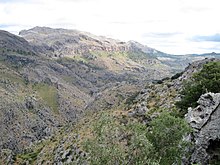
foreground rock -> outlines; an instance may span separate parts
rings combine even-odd
[[[195,145],[189,163],[198,163],[204,165],[210,163],[216,163],[220,161],[220,151],[219,153],[220,147],[220,93],[207,93],[203,95],[202,95],[198,101],[198,105],[195,109],[189,108],[188,114],[186,115],[186,119],[194,130],[194,132],[192,136],[192,141]]]

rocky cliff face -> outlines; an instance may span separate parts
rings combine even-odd
[[[220,159],[220,151],[219,153],[220,147],[220,93],[208,93],[203,95],[202,95],[198,101],[199,106],[194,109],[191,108],[190,107],[186,116],[186,119],[191,126],[194,130],[191,141],[193,142],[195,146],[194,146],[192,155],[190,159],[190,163],[198,163],[203,165],[211,163],[215,163],[215,161],[219,161]]]

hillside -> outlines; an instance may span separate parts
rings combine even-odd
[[[213,155],[219,155],[218,150],[219,143],[215,136],[219,136],[218,116],[219,110],[218,106],[220,103],[219,94],[204,94],[199,100],[199,105],[193,113],[192,109],[186,116],[187,121],[197,130],[193,133],[184,119],[179,117],[181,113],[176,107],[175,103],[180,100],[180,92],[183,88],[185,81],[191,79],[195,73],[199,73],[203,68],[203,66],[211,62],[220,60],[212,59],[208,59],[196,62],[188,66],[182,74],[175,75],[171,78],[157,84],[149,84],[135,95],[127,98],[121,105],[106,111],[100,111],[95,113],[87,112],[85,116],[78,122],[74,126],[68,125],[62,129],[49,139],[35,143],[22,154],[18,154],[15,158],[15,163],[20,164],[25,161],[34,164],[56,163],[61,164],[101,164],[105,161],[107,165],[113,162],[118,162],[131,164],[139,162],[138,164],[169,164],[180,160],[185,164],[191,164],[192,162],[205,163],[209,160],[210,164],[219,159]],[[192,142],[187,141],[182,144],[182,135],[186,136],[186,133],[191,134]],[[197,138],[199,143],[195,145],[196,150],[190,149]],[[203,148],[209,148],[208,152],[201,150],[200,144],[204,145]],[[210,114],[201,120],[199,116],[206,113]],[[186,148],[193,157],[185,156]],[[213,143],[208,142],[211,138]],[[202,136],[192,136],[198,134]],[[205,111],[199,111],[200,108]],[[204,125],[204,128],[198,128]],[[180,144],[182,148],[178,149]],[[207,156],[205,157],[201,156],[200,154]],[[216,147],[212,146],[216,143]]]
[[[48,28],[35,28],[27,32],[23,31],[21,34],[31,33],[28,38],[29,42],[22,38],[4,31],[0,31],[0,46],[1,50],[0,55],[1,76],[0,80],[1,98],[0,114],[1,122],[1,131],[0,135],[1,139],[0,148],[1,150],[5,148],[9,149],[16,153],[22,152],[25,146],[42,139],[47,138],[60,128],[68,123],[76,122],[85,112],[85,110],[99,110],[113,107],[121,103],[121,101],[130,96],[141,88],[144,82],[163,77],[170,74],[169,70],[155,58],[143,53],[138,50],[121,51],[120,45],[128,45],[124,43],[118,43],[114,40],[109,39],[108,46],[113,44],[113,50],[92,50],[90,54],[83,52],[78,52],[78,54],[69,54],[69,52],[74,53],[74,50],[83,51],[84,49],[89,50],[92,45],[97,49],[100,45],[97,39],[95,42],[93,37],[88,39],[87,36],[82,37],[80,33],[73,35],[73,31],[65,30],[55,30]],[[74,40],[79,36],[80,44],[75,44],[68,40]],[[55,55],[59,52],[67,55],[60,57]],[[139,55],[145,59],[142,65],[139,59]],[[30,39],[32,37],[36,39],[36,43]],[[56,46],[59,41],[63,45]],[[158,70],[158,66],[165,69]],[[32,35],[37,33],[37,36]]]
[[[0,40],[0,47],[1,55],[3,52],[3,54],[7,52],[5,51],[12,52],[16,52],[20,53],[19,52],[23,51],[23,53],[33,53],[33,49],[28,42],[24,39],[18,36],[16,36],[6,31],[0,30],[1,37]]]

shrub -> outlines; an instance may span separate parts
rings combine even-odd
[[[202,94],[209,92],[217,93],[220,92],[220,62],[211,62],[209,63],[204,65],[202,70],[199,72],[194,74],[192,78],[192,79],[185,83],[185,84],[181,93],[182,97],[180,101],[176,103],[177,107],[179,107],[182,111],[183,114],[187,112],[188,111],[186,111],[188,107],[196,107],[197,105],[197,101]]]
[[[183,72],[179,72],[181,73],[177,73],[171,77],[171,80],[178,79],[181,75],[182,77]]]
[[[99,165],[104,164],[112,164],[110,163],[117,164],[121,164],[124,160],[125,156],[125,152],[120,148],[118,143],[119,141],[119,132],[123,131],[123,127],[118,127],[115,121],[112,117],[105,113],[102,113],[100,117],[94,124],[92,127],[93,135],[92,139],[87,139],[85,143],[83,145],[86,152],[88,152],[91,158],[90,159],[91,164],[95,164]]]
[[[151,154],[153,150],[153,146],[146,137],[147,131],[146,126],[139,123],[132,124],[126,125],[122,125],[112,116],[106,113],[102,113],[100,117],[93,126],[93,137],[85,141],[83,145],[84,150],[90,155],[89,160],[91,164],[100,165],[104,164],[108,165],[117,164],[128,164],[137,165],[141,164],[152,165],[158,165],[159,161],[155,160]]]
[[[162,113],[162,114],[151,122],[151,129],[147,136],[149,140],[153,145],[155,149],[155,157],[160,160],[161,164],[165,165],[169,165],[175,163],[180,164],[182,156],[184,155],[186,150],[189,145],[190,144],[183,140],[184,136],[189,134],[191,130],[185,120],[177,117],[171,116],[170,114],[166,113]]]
[[[163,114],[157,118],[152,121],[150,129],[149,130],[147,126],[136,121],[131,121],[126,125],[122,125],[118,120],[110,114],[103,112],[100,116],[98,120],[96,120],[92,128],[94,134],[84,142],[83,145],[84,150],[90,155],[88,160],[90,164],[100,165],[103,164],[109,165],[114,164],[140,165],[144,164],[145,165],[166,165],[175,163],[179,163],[185,151],[186,147],[188,147],[188,143],[183,141],[183,136],[189,133],[190,129],[186,122],[183,119],[171,116],[170,114]]]

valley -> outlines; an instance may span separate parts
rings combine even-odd
[[[108,135],[112,136],[118,132],[112,128],[127,129],[127,124],[138,126],[125,131],[121,135],[117,135],[113,141],[119,142],[126,151],[122,157],[131,155],[136,158],[132,153],[127,154],[129,139],[125,137],[123,142],[120,141],[121,136],[133,136],[139,140],[147,129],[148,124],[163,112],[170,112],[176,115],[163,117],[181,123],[183,127],[183,134],[191,132],[182,120],[184,114],[180,113],[175,104],[182,98],[180,92],[183,87],[184,82],[192,77],[194,73],[201,71],[203,65],[217,60],[220,55],[216,53],[197,55],[170,55],[133,41],[125,42],[75,30],[57,29],[46,27],[36,27],[28,30],[22,30],[17,36],[5,31],[0,31],[0,129],[0,164],[71,164],[98,164],[88,156],[90,150],[83,147],[85,141],[96,136],[95,125],[109,120],[110,127],[106,127],[104,141],[107,136],[108,143],[112,142]],[[150,160],[152,154],[143,149],[144,154],[149,160],[149,164],[160,164],[155,157]],[[133,164],[136,160],[140,164],[146,164],[138,159],[143,159],[138,157],[127,164]],[[135,130],[140,128],[141,134],[136,135]],[[146,147],[150,147],[147,141],[143,141]],[[116,147],[117,152],[122,151]],[[130,159],[123,160],[119,160],[125,162]],[[162,160],[169,162],[171,160]]]

